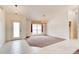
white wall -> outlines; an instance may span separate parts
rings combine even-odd
[[[47,34],[53,36],[67,39],[69,38],[68,35],[69,37],[68,33],[68,29],[69,31],[68,26],[68,20],[67,13],[67,9],[64,8],[64,9],[59,10],[59,13],[56,13],[54,18],[51,18],[49,22],[48,20],[47,29]]]
[[[0,11],[0,47],[4,44],[5,40],[5,17],[4,12],[1,8]]]
[[[26,28],[26,35],[29,36],[31,35],[31,20],[30,19],[26,19],[26,26],[25,24]]]
[[[78,36],[77,33],[78,35],[77,28],[77,24],[78,20],[77,22],[78,18],[78,6],[76,5],[74,6],[69,6],[68,13],[68,20],[71,21],[70,34],[70,39],[77,39],[78,37]]]
[[[47,33],[47,27],[46,29],[47,25],[46,23],[44,24],[43,25],[43,34],[46,35]]]
[[[6,41],[15,39],[13,37],[13,30],[12,23],[17,21],[21,23],[21,38],[25,38],[28,34],[29,36],[31,32],[31,28],[30,30],[28,29],[32,27],[31,26],[30,20],[28,20],[25,16],[12,14],[10,14],[6,16],[6,26],[7,30],[6,28],[7,35],[6,33],[7,37],[6,35],[7,39]],[[29,23],[30,23],[30,24],[29,25]]]
[[[78,35],[78,41],[79,39],[79,5],[78,8],[78,14],[77,25],[78,29],[77,27]]]

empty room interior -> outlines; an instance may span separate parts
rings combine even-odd
[[[79,6],[77,5],[0,5],[0,54],[79,54]]]

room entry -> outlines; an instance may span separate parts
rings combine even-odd
[[[72,39],[77,39],[77,25],[75,21],[69,21],[69,38]]]
[[[13,27],[12,25],[13,29],[13,38],[20,38],[21,34],[20,36],[21,29],[20,22],[13,22]]]
[[[71,21],[69,21],[69,39],[71,39]]]

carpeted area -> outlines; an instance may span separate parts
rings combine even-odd
[[[31,36],[30,38],[26,39],[26,40],[30,46],[43,47],[53,44],[60,42],[65,40],[66,39],[56,37],[50,36]]]

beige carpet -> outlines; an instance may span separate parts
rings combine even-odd
[[[30,46],[43,47],[53,44],[60,42],[65,40],[66,39],[56,37],[50,36],[31,36],[30,38],[26,39],[26,40]]]

